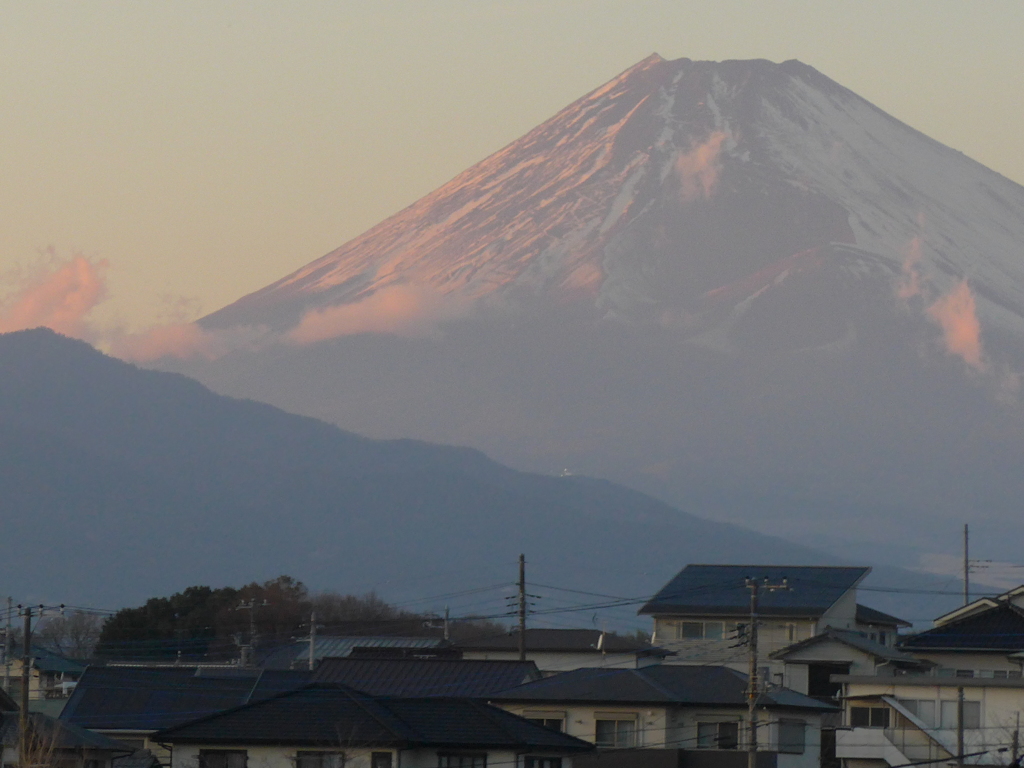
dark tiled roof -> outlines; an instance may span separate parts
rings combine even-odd
[[[592,749],[588,743],[534,724],[491,706],[468,699],[427,698],[421,699],[373,697],[345,686],[316,683],[299,690],[208,717],[158,733],[154,738],[163,743],[228,744],[335,745],[401,747],[428,746],[470,748],[530,749],[570,752]]]
[[[884,645],[865,637],[858,632],[829,628],[825,632],[781,649],[771,654],[771,658],[784,659],[793,652],[814,646],[827,641],[833,641],[838,642],[861,651],[867,654],[886,661],[916,665],[920,664],[919,660],[911,654]]]
[[[890,626],[895,627],[911,627],[912,623],[861,604],[857,604],[855,618],[858,623]]]
[[[453,697],[486,698],[498,692],[541,677],[534,662],[446,659],[398,659],[328,658],[320,664],[313,676],[313,681],[343,684],[374,696],[427,697],[444,696]]]
[[[308,682],[309,672],[245,670],[214,670],[191,667],[154,668],[138,667],[89,667],[79,681],[61,715],[61,719],[84,727],[108,730],[132,730],[151,731],[165,728],[206,715],[297,688]]]
[[[790,590],[763,591],[760,597],[761,614],[785,616],[818,617],[871,571],[866,567],[732,565],[688,565],[639,610],[640,614],[680,614],[741,616],[749,612],[750,592],[745,585],[745,579],[767,580],[774,584],[787,580]]]
[[[30,713],[29,717],[33,729],[43,744],[56,749],[78,749],[87,748],[128,753],[132,750],[127,745],[103,735],[40,713]],[[6,747],[17,747],[19,739],[19,716],[14,713],[6,713],[0,726],[0,741]]]
[[[585,668],[563,673],[511,689],[492,697],[493,701],[618,703],[699,705],[746,706],[747,676],[726,667],[714,666],[656,665],[637,669]],[[763,698],[765,706],[786,707],[830,711],[835,708],[798,693],[781,688],[769,691]]]
[[[595,629],[560,629],[534,628],[526,630],[526,649],[530,651],[569,652],[627,652],[647,651],[653,649],[650,644],[626,637],[605,633],[603,643],[600,639],[603,632]],[[519,635],[518,630],[507,634],[480,640],[471,640],[460,643],[458,647],[467,651],[518,651]]]
[[[918,634],[902,639],[900,647],[912,651],[941,650],[961,650],[972,649],[1011,652],[1024,650],[1024,610],[1007,603],[1003,603],[984,612],[970,615],[958,620],[954,620]]]

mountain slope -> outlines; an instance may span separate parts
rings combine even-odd
[[[706,516],[844,552],[882,553],[897,564],[954,552],[963,521],[972,523],[985,556],[1016,561],[1024,445],[1019,372],[1024,371],[1024,188],[918,133],[801,62],[664,60],[651,56],[416,203],[306,267],[202,320],[211,332],[238,326],[270,327],[282,343],[212,361],[162,362],[226,393],[253,397],[378,437],[409,436],[476,447],[513,466],[554,473],[564,468],[628,484]]]
[[[784,541],[688,515],[642,494],[595,479],[533,475],[505,468],[476,451],[409,441],[375,441],[264,405],[222,397],[179,375],[140,370],[52,332],[39,330],[0,335],[0,474],[5,514],[3,584],[22,600],[120,606],[197,583],[237,584],[286,572],[317,586],[359,591],[377,588],[385,598],[420,597],[513,580],[518,552],[527,552],[532,580],[586,591],[638,596],[649,595],[687,561],[820,562],[828,557]]]

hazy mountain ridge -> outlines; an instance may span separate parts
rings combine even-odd
[[[5,532],[4,583],[14,595],[73,604],[121,605],[194,583],[232,584],[288,572],[317,586],[377,590],[386,597],[422,580],[438,593],[514,576],[515,555],[527,551],[535,580],[612,594],[646,596],[688,561],[823,562],[828,556],[738,527],[696,518],[629,489],[589,478],[533,475],[499,466],[477,451],[409,441],[375,441],[264,405],[216,395],[183,376],[140,370],[47,330],[0,335],[0,484],[4,488]],[[906,574],[886,575],[887,584],[898,578],[935,588],[937,581]],[[448,562],[458,575],[429,580]]]

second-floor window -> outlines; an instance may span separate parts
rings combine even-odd
[[[296,768],[343,768],[345,761],[344,753],[340,752],[322,751],[299,751],[296,755]]]
[[[888,728],[890,721],[890,711],[888,707],[878,707],[854,706],[850,708],[850,725],[853,727],[867,727]]]
[[[702,749],[737,749],[739,741],[739,722],[697,722],[697,748]]]
[[[247,758],[247,752],[244,750],[200,750],[199,757],[199,768],[246,768]]]
[[[635,719],[596,719],[595,724],[595,744],[600,747],[636,747],[636,723]]]

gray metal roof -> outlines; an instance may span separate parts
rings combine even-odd
[[[861,604],[857,604],[856,609],[856,621],[859,623],[881,625],[895,627],[912,627],[912,623],[870,607]]]
[[[746,706],[747,676],[724,666],[656,665],[637,669],[583,668],[555,675],[505,691],[492,697],[492,701],[543,702],[585,702],[597,704],[629,703],[633,704]],[[780,707],[833,712],[835,707],[785,688],[774,688],[763,694],[761,701],[766,708]]]
[[[206,717],[156,734],[153,738],[162,743],[218,744],[328,745],[374,746],[407,748],[422,747],[441,747],[475,749],[531,750],[569,753],[593,750],[591,744],[533,723],[492,706],[469,699],[451,698],[397,698],[373,697],[345,686],[317,683],[270,699]]]
[[[650,643],[642,642],[632,638],[603,632],[597,629],[575,629],[527,628],[525,636],[526,651],[543,652],[582,652],[598,654],[603,652],[634,653],[654,650]],[[518,629],[506,634],[479,639],[474,639],[461,642],[456,647],[468,651],[518,651],[519,637]]]
[[[314,656],[316,660],[332,657],[344,658],[350,655],[354,648],[415,648],[432,649],[447,644],[443,638],[421,637],[369,636],[321,636],[316,638],[314,648]],[[261,661],[262,666],[269,669],[283,669],[304,668],[308,667],[309,643],[300,641],[285,645],[268,653]]]
[[[446,659],[397,659],[329,658],[320,663],[312,679],[317,682],[339,683],[375,696],[430,697],[438,696],[478,698],[483,699],[496,693],[541,677],[534,662]]]
[[[832,641],[838,642],[861,651],[876,658],[892,662],[899,662],[914,665],[921,665],[920,661],[913,655],[871,640],[859,633],[854,631],[828,628],[825,632],[802,641],[793,644],[770,654],[770,658],[777,659],[784,659],[793,652],[814,646],[824,642]]]
[[[192,667],[90,667],[81,678],[61,714],[61,720],[88,728],[108,730],[130,730],[153,731],[300,687],[308,682],[309,672],[251,669],[215,670]]]
[[[760,613],[768,615],[815,618],[822,615],[847,592],[858,584],[871,570],[867,567],[741,565],[710,565],[690,564],[680,572],[640,609],[639,614],[743,616],[749,612],[750,592],[745,584],[748,578],[777,585],[785,579],[790,589],[773,591],[763,590],[760,597]]]

